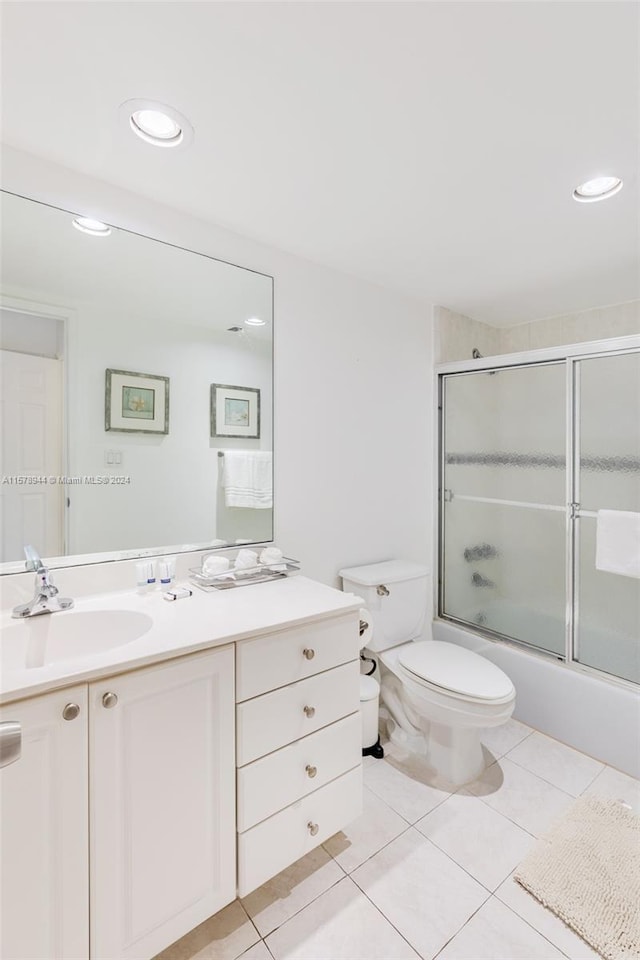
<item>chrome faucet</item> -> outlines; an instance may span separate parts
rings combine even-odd
[[[26,559],[25,568],[35,572],[35,591],[33,599],[28,603],[16,606],[11,614],[15,618],[22,618],[67,610],[73,607],[74,601],[69,598],[62,598],[58,596],[58,589],[54,584],[50,573],[33,547],[29,545],[24,548]]]

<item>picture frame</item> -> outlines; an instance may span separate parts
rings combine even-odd
[[[210,389],[210,434],[212,438],[219,437],[259,439],[260,435],[260,390],[256,388],[213,383]]]
[[[169,434],[169,377],[114,369],[106,369],[105,398],[105,430],[126,433],[165,435]]]

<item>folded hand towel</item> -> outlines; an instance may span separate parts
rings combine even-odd
[[[640,578],[640,513],[622,511],[602,510],[597,513],[596,569],[631,577]]]
[[[276,547],[267,547],[262,550],[259,560],[263,564],[270,564],[277,563],[282,560],[283,556],[282,551]]]
[[[204,575],[209,577],[218,575],[228,570],[230,565],[230,561],[227,557],[211,555],[204,558],[202,562],[202,572]]]
[[[272,486],[272,453],[268,451],[238,451],[225,451],[224,459],[223,484],[225,491],[225,506],[230,507],[241,507],[259,509],[269,509],[273,507]]]
[[[258,557],[257,553],[251,550],[243,549],[237,554],[234,565],[236,570],[254,567],[258,566]]]

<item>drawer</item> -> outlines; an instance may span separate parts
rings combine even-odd
[[[356,610],[347,616],[320,621],[251,640],[240,641],[236,645],[236,700],[240,702],[277,688],[303,679],[359,657],[359,615]]]
[[[237,705],[236,709],[237,729],[237,765],[242,766],[357,711],[359,707],[359,660],[351,662]]]
[[[359,711],[238,770],[237,789],[238,832],[244,831],[289,805],[323,786],[360,763],[362,735],[361,721]]]
[[[359,816],[362,811],[362,768],[359,766],[238,836],[238,895],[243,897],[333,835]],[[311,827],[318,828],[312,836]]]

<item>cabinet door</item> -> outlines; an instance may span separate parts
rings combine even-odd
[[[20,757],[0,769],[1,861],[0,956],[12,960],[87,960],[89,945],[87,739],[87,686],[83,685],[0,707],[0,723],[20,723]],[[66,709],[67,720],[62,716],[68,704],[79,709]]]
[[[235,898],[234,685],[233,646],[227,646],[90,684],[91,960],[141,960],[153,956]]]

